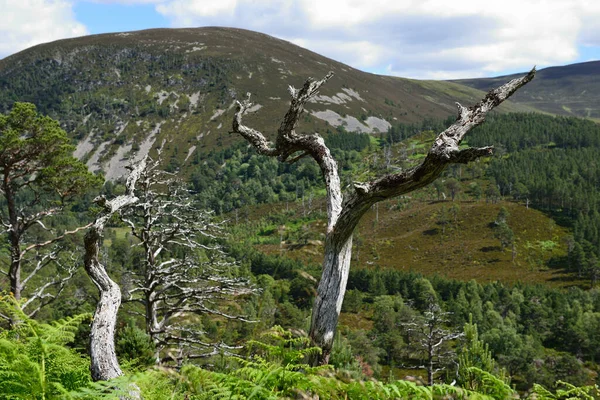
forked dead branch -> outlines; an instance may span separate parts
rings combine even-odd
[[[232,126],[233,132],[242,135],[260,154],[276,157],[282,162],[294,162],[305,156],[311,156],[319,165],[326,185],[328,217],[322,275],[313,307],[310,334],[313,343],[323,350],[319,363],[324,364],[328,363],[338,319],[344,296],[350,265],[353,232],[361,217],[375,203],[410,192],[425,186],[434,181],[450,163],[466,163],[492,154],[493,147],[459,149],[460,144],[464,137],[471,129],[484,122],[486,114],[511,96],[514,92],[534,78],[535,72],[535,67],[527,75],[513,80],[491,91],[478,103],[468,108],[458,104],[458,116],[455,123],[438,135],[422,164],[408,170],[393,174],[389,174],[368,182],[355,182],[353,192],[344,195],[341,188],[337,164],[322,137],[317,134],[298,134],[296,129],[305,104],[312,97],[318,94],[319,88],[333,76],[332,71],[320,80],[308,79],[301,89],[290,88],[291,104],[281,123],[274,142],[270,141],[260,132],[242,124],[243,116],[251,106],[249,93],[247,99],[237,103],[237,109]]]

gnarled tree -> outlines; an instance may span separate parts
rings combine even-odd
[[[121,289],[110,277],[100,260],[99,255],[103,240],[103,233],[105,225],[113,215],[136,203],[138,199],[134,193],[135,185],[145,167],[146,161],[145,158],[133,169],[126,181],[126,193],[108,201],[103,196],[95,200],[103,209],[97,217],[85,236],[84,241],[85,252],[84,257],[84,266],[87,273],[98,289],[100,295],[91,327],[90,342],[91,375],[93,380],[109,380],[123,375],[116,356],[114,338],[118,310],[121,303]]]
[[[237,109],[231,129],[246,139],[260,154],[276,157],[282,162],[294,162],[305,156],[311,156],[319,165],[326,185],[328,217],[322,275],[318,288],[312,314],[310,336],[314,344],[323,350],[319,363],[328,363],[345,291],[350,265],[353,232],[360,219],[371,206],[378,202],[416,190],[434,181],[450,163],[467,163],[480,157],[492,155],[493,147],[459,149],[460,143],[469,130],[484,122],[486,114],[505,100],[518,89],[534,78],[535,67],[525,76],[511,81],[488,93],[483,100],[468,109],[459,104],[457,121],[438,135],[427,155],[421,164],[411,169],[387,175],[369,182],[354,182],[354,191],[344,196],[341,189],[337,165],[322,137],[317,134],[297,134],[296,128],[307,101],[318,93],[319,88],[333,76],[331,72],[318,82],[309,78],[300,90],[290,86],[291,104],[277,132],[275,142],[271,142],[260,132],[242,124],[242,117],[252,106],[249,98],[237,104]]]

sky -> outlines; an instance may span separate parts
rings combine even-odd
[[[166,28],[216,26],[236,27],[258,31],[286,40],[361,70],[373,73],[423,79],[452,79],[496,76],[529,70],[535,65],[539,68],[600,59],[600,0],[283,0],[0,0],[0,59],[34,45],[59,39],[109,32],[119,32],[153,28]]]

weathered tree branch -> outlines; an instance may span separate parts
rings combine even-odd
[[[68,273],[64,276],[48,281],[35,292],[22,306],[23,310],[35,301],[39,300],[38,306],[33,310],[27,313],[28,317],[32,318],[43,308],[55,300],[60,294],[66,286],[67,283],[72,279],[78,269],[74,267],[68,269]],[[57,287],[55,293],[46,293],[46,290],[51,287]]]
[[[484,122],[487,113],[500,104],[521,87],[533,79],[535,72],[535,68],[523,77],[514,79],[496,89],[489,92],[483,100],[468,109],[458,104],[459,111],[456,122],[439,134],[423,162],[414,168],[398,173],[386,175],[370,182],[354,182],[355,193],[349,196],[344,205],[344,211],[336,228],[340,233],[342,238],[350,236],[359,219],[371,206],[377,202],[413,191],[431,183],[438,177],[448,164],[455,163],[467,163],[483,156],[490,156],[493,152],[493,147],[459,149],[460,143],[468,131]]]
[[[21,258],[29,251],[39,248],[44,247],[57,242],[70,235],[72,235],[82,230],[89,228],[93,224],[91,223],[84,226],[78,227],[70,231],[64,231],[62,235],[57,236],[52,239],[42,242],[32,244],[24,248],[21,253]]]
[[[300,158],[308,154],[318,163],[326,183],[328,219],[322,275],[317,291],[317,296],[313,309],[310,335],[313,342],[324,350],[320,362],[327,364],[344,295],[349,269],[353,232],[361,217],[375,203],[419,189],[434,181],[450,163],[464,163],[492,154],[492,147],[459,149],[460,143],[469,130],[483,122],[487,113],[500,104],[521,87],[533,79],[535,72],[535,67],[526,76],[513,80],[490,92],[477,104],[467,109],[459,104],[457,121],[439,135],[422,163],[411,169],[384,176],[369,182],[356,182],[352,193],[344,201],[337,169],[337,164],[321,137],[316,134],[298,135],[295,130],[305,104],[331,76],[331,72],[318,82],[309,78],[300,90],[290,87],[291,104],[277,132],[275,143],[268,141],[262,133],[242,124],[242,117],[251,106],[249,98],[239,103],[232,124],[232,132],[240,134],[261,154],[275,157],[284,162],[297,152],[301,152]]]

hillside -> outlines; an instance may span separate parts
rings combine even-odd
[[[275,130],[285,110],[288,85],[300,86],[307,77],[321,77],[331,70],[336,74],[309,108],[300,128],[306,131],[335,131],[337,127],[360,132],[386,132],[391,125],[400,122],[418,122],[425,117],[442,118],[455,113],[455,100],[469,105],[483,96],[480,91],[451,82],[420,81],[368,74],[279,39],[251,31],[227,28],[199,28],[195,29],[161,29],[89,36],[39,45],[0,60],[0,112],[7,111],[16,100],[34,102],[40,111],[58,120],[78,144],[76,156],[85,160],[90,168],[104,171],[108,179],[115,179],[124,173],[125,159],[139,159],[155,145],[167,139],[166,157],[173,168],[186,167],[186,161],[196,152],[224,146],[235,139],[228,132],[236,99],[250,92],[256,105],[247,123],[266,132]],[[501,107],[506,111],[519,111],[527,108],[508,103]]]
[[[542,283],[550,286],[563,287],[588,284],[581,279],[577,280],[565,269],[566,265],[555,265],[558,260],[563,260],[567,252],[565,242],[568,231],[564,228],[556,225],[552,219],[538,211],[513,202],[502,202],[495,204],[483,200],[475,201],[463,196],[464,200],[428,201],[423,192],[423,199],[403,202],[391,201],[380,204],[378,210],[372,209],[362,220],[355,235],[352,268],[378,269],[420,273],[430,277],[436,276],[465,281],[475,279],[481,284],[498,281],[507,284],[515,284],[519,282]],[[287,214],[291,222],[278,229],[263,228],[255,239],[258,249],[268,254],[281,254],[318,266],[322,261],[325,221],[317,209],[323,205],[317,204],[308,218],[302,218],[301,210],[296,210],[294,215]],[[494,237],[494,222],[502,206],[509,211],[508,223],[515,232],[516,242],[516,255],[513,263],[510,249],[502,249],[499,240]],[[269,206],[270,211],[285,209],[285,205]],[[298,233],[293,230],[296,225],[303,226]],[[250,215],[261,215],[260,209]]]
[[[529,106],[548,113],[582,117],[600,120],[600,60],[576,64],[546,68],[538,71],[535,78],[530,84],[518,91],[512,99],[515,103],[525,106]],[[453,82],[481,90],[486,91],[521,74],[510,75],[492,78],[455,80]]]
[[[354,265],[374,269],[378,268],[417,272],[462,280],[546,283],[553,286],[594,285],[600,272],[596,245],[600,239],[598,206],[600,202],[597,189],[599,178],[596,162],[600,143],[600,127],[593,122],[577,118],[534,114],[504,114],[491,116],[487,122],[473,131],[468,140],[471,146],[496,145],[496,156],[463,166],[452,166],[433,185],[404,197],[386,202],[368,212],[359,226],[354,243]],[[262,251],[273,254],[282,253],[312,265],[320,264],[323,250],[323,190],[317,168],[307,159],[293,166],[278,165],[277,161],[245,151],[233,150],[212,155],[194,174],[193,184],[204,207],[228,213],[229,219],[238,222],[251,221],[252,243]],[[342,135],[346,147],[342,149],[330,143],[341,164],[341,180],[347,182],[385,173],[391,168],[409,168],[421,160],[442,125],[406,138],[404,130],[390,132],[379,146],[352,141],[352,134]],[[506,221],[514,233],[516,254],[513,261],[510,247],[502,250],[494,224],[502,205],[511,215]],[[243,231],[238,240],[248,239],[248,231]],[[385,167],[389,156],[391,167]]]

